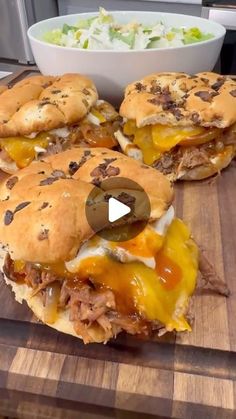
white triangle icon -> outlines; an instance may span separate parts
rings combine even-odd
[[[130,207],[124,204],[116,199],[111,197],[108,201],[108,218],[109,222],[113,222],[121,218],[131,212],[131,211]]]

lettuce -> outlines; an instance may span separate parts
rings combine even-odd
[[[62,34],[62,30],[60,29],[54,29],[54,30],[44,33],[43,38],[42,38],[45,42],[57,45],[61,45]]]
[[[118,30],[111,28],[109,28],[109,35],[112,42],[113,39],[117,39],[129,45],[129,46],[132,50],[135,40],[135,36],[136,32],[135,30],[131,31],[130,32],[128,35],[125,35],[118,31]]]
[[[190,44],[204,41],[210,39],[214,37],[213,34],[209,33],[202,33],[199,28],[195,27],[194,27],[187,30],[184,30],[184,34],[183,39],[184,44],[186,45]]]
[[[92,23],[96,18],[97,17],[93,17],[88,19],[79,20],[76,25],[77,29],[89,29]]]
[[[63,26],[62,31],[63,34],[68,34],[69,31],[71,31],[75,32],[79,29],[75,26],[71,26],[65,23]]]
[[[59,29],[54,29],[46,33],[42,36],[42,40],[52,44],[64,46],[73,47],[84,49],[100,49],[104,47],[106,49],[119,49],[123,50],[134,49],[141,50],[143,49],[177,47],[184,45],[192,44],[214,38],[214,34],[202,32],[198,27],[187,28],[181,27],[174,27],[170,28],[161,21],[158,22],[154,25],[147,26],[135,21],[124,24],[117,22],[111,14],[107,12],[104,8],[100,7],[98,15],[87,19],[82,19],[73,25],[65,24]]]
[[[160,37],[156,36],[151,38],[150,37],[150,42],[148,43],[146,48],[149,49],[155,48],[159,46],[158,45],[157,41],[161,40],[160,39]]]
[[[114,22],[114,20],[113,16],[108,14],[108,13],[104,8],[100,7],[99,10],[99,14],[98,19],[99,23],[104,24],[110,24]]]
[[[84,42],[84,43],[82,47],[84,49],[88,49],[89,41],[87,38]]]

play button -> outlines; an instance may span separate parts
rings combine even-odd
[[[113,222],[118,220],[126,215],[131,212],[131,211],[130,207],[122,203],[116,199],[111,197],[108,201],[108,218],[109,222]]]
[[[87,221],[95,234],[107,240],[114,241],[122,241],[129,240],[136,236],[144,229],[150,218],[150,214],[151,210],[150,203],[148,196],[139,184],[127,178],[119,177],[112,177],[102,181],[99,187],[95,186],[90,193],[87,199],[85,208]]]

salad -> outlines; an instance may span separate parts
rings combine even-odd
[[[152,26],[145,26],[144,24],[136,22],[131,22],[127,24],[123,24],[116,22],[113,16],[104,9],[100,7],[98,16],[93,17],[85,20],[80,20],[73,26],[66,24],[61,28],[54,29],[48,32],[43,35],[43,41],[61,46],[93,50],[138,50],[156,48],[177,47],[189,44],[205,41],[214,37],[212,33],[204,33],[198,27],[187,28],[182,27],[178,28],[172,27],[168,27],[161,21]]]

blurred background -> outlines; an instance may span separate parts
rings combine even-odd
[[[47,0],[0,0],[0,26],[1,30],[0,45],[0,68],[4,71],[16,71],[20,65],[34,65],[34,59],[28,41],[26,33],[29,26],[38,21],[59,15],[97,11],[100,6],[108,10],[139,10],[177,13],[204,17],[215,21],[224,25],[227,31],[224,43],[219,61],[216,66],[215,70],[223,74],[236,74],[236,0],[163,0],[161,1],[153,0]]]

